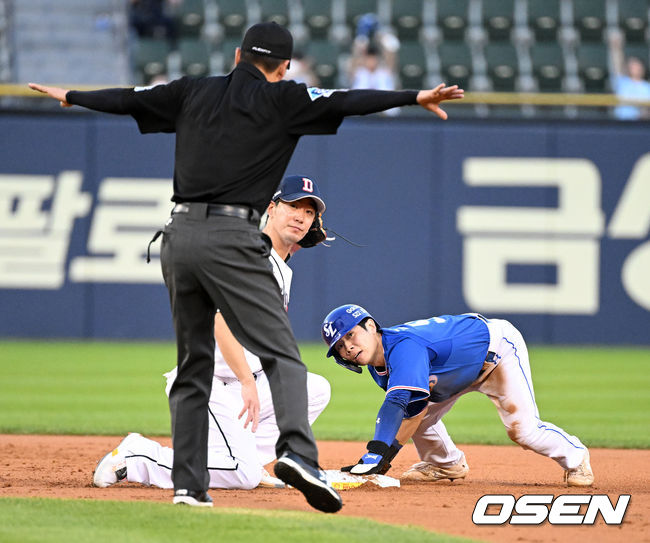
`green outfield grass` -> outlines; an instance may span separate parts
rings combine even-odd
[[[418,528],[393,526],[358,518],[297,512],[232,509],[198,509],[157,503],[40,499],[16,499],[0,498],[0,540],[4,543],[51,543],[81,541],[91,541],[95,543],[203,543],[213,541],[244,543],[263,541],[269,543],[341,542],[352,543],[373,543],[379,541],[394,541],[402,543],[433,542],[438,543],[471,541],[466,539],[434,534]]]
[[[175,347],[170,343],[50,342],[0,341],[0,433],[52,433],[120,435],[133,431],[154,435],[169,435],[169,415],[162,374],[175,365]],[[577,435],[590,447],[650,448],[650,349],[531,347],[531,364],[536,394],[541,417]],[[302,344],[301,351],[310,371],[326,376],[332,385],[332,402],[313,427],[317,439],[366,441],[372,438],[376,414],[384,394],[366,374],[358,375],[344,369],[324,357],[324,347],[319,344]],[[444,420],[452,436],[459,443],[505,444],[509,442],[495,409],[486,397],[475,392],[461,399]]]

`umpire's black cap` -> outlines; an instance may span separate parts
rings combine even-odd
[[[293,39],[291,33],[285,28],[274,22],[264,22],[253,25],[249,28],[244,36],[241,48],[244,51],[251,52],[260,55],[281,59],[290,60],[292,55],[293,43]]]

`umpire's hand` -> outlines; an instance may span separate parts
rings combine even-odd
[[[29,83],[28,86],[32,89],[45,94],[59,101],[62,108],[63,107],[72,107],[66,100],[66,96],[69,89],[62,89],[64,88],[46,86],[34,83]]]
[[[446,87],[444,83],[441,84],[430,90],[422,90],[418,92],[417,99],[417,103],[424,108],[437,114],[442,120],[446,120],[448,117],[447,113],[439,107],[440,102],[447,100],[451,100],[462,99],[464,96],[464,89],[459,89],[457,85]]]

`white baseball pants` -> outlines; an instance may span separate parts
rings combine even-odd
[[[428,462],[436,466],[448,468],[458,463],[461,459],[463,453],[456,446],[449,434],[442,420],[431,421],[431,413],[428,411],[412,437],[415,446],[421,461]]]
[[[575,469],[582,461],[586,448],[577,437],[569,434],[551,423],[541,420],[535,400],[527,347],[521,334],[508,320],[490,319],[488,325],[491,340],[489,350],[497,354],[497,367],[483,380],[479,379],[468,388],[442,402],[428,404],[428,410],[413,439],[422,460],[438,463],[434,460],[442,449],[439,422],[461,396],[473,391],[478,391],[489,397],[496,407],[510,439],[525,448],[553,459],[564,469]]]
[[[214,378],[209,404],[208,466],[210,477],[209,488],[232,489],[252,489],[259,485],[263,467],[276,458],[275,445],[279,435],[268,380],[262,371],[257,376],[256,382],[260,404],[260,421],[256,432],[243,428],[243,419],[237,418],[243,407],[241,396],[241,383],[236,380],[224,381]],[[134,439],[126,455],[127,469],[127,480],[168,489],[173,488],[171,469],[173,462],[173,450],[145,437]],[[329,403],[331,392],[329,383],[323,376],[307,373],[308,397],[308,418],[311,425]]]

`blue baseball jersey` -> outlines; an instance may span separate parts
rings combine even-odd
[[[411,322],[389,328],[382,329],[382,337],[386,366],[382,368],[367,367],[376,383],[390,395],[392,391],[410,391],[410,400],[406,412],[406,416],[414,416],[424,408],[426,401],[439,402],[445,400],[469,386],[479,375],[486,357],[490,340],[488,329],[483,319],[473,314],[444,315]]]

